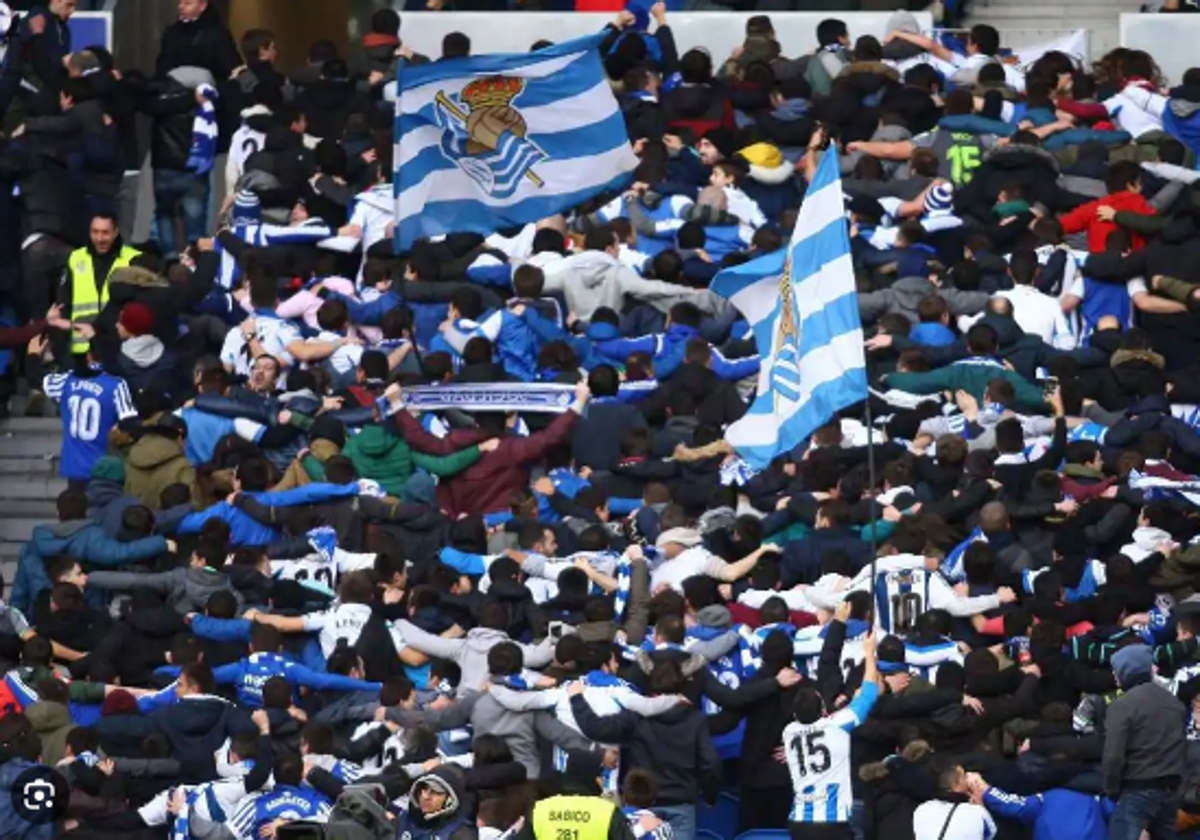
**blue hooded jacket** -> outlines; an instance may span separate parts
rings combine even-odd
[[[75,520],[36,526],[29,541],[21,550],[11,596],[11,605],[31,616],[34,602],[40,593],[52,587],[45,570],[44,559],[58,555],[67,555],[96,567],[114,568],[134,562],[155,557],[167,550],[166,539],[160,536],[153,536],[127,543],[121,542],[107,535],[99,524],[90,520]]]

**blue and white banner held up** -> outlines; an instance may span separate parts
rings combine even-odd
[[[503,227],[527,224],[570,208],[604,190],[623,188],[637,163],[627,138],[624,121],[603,69],[598,48],[603,35],[597,34],[530,53],[476,56],[401,68],[398,72],[393,183],[396,197],[396,248],[406,250],[415,239],[457,232],[491,233]]]
[[[729,299],[751,323],[762,361],[756,396],[746,416],[729,427],[725,437],[751,466],[761,470],[777,456],[794,448],[839,410],[867,397],[865,355],[836,153],[824,155],[802,205],[788,249],[721,272],[710,285],[711,290]]]

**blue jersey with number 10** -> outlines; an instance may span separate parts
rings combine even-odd
[[[45,394],[59,403],[63,429],[63,440],[59,474],[66,478],[88,480],[95,462],[106,454],[109,433],[120,421],[137,415],[127,383],[121,378],[102,372],[89,376],[80,376],[73,372],[46,375],[43,385]]]

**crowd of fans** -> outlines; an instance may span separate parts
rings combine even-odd
[[[901,12],[882,41],[826,19],[814,55],[793,56],[761,15],[731,57],[677,51],[664,5],[621,13],[606,35],[603,58],[640,163],[628,189],[524,228],[450,236],[392,253],[394,64],[463,58],[482,46],[455,32],[440,44],[405,44],[394,11],[371,16],[358,63],[317,42],[303,68],[277,68],[271,32],[230,33],[205,0],[181,0],[152,78],[117,71],[105,50],[70,42],[71,0],[51,0],[14,23],[0,80],[6,135],[0,147],[0,249],[9,391],[24,377],[36,412],[52,399],[63,422],[58,521],[35,527],[0,607],[0,838],[305,838],[314,821],[332,838],[694,840],[723,788],[740,797],[739,829],[779,829],[807,838],[1132,840],[1190,835],[1200,823],[1197,704],[1200,693],[1200,375],[1200,192],[1193,151],[1200,133],[1200,69],[1168,89],[1149,54],[1120,48],[1089,67],[1052,51],[1025,67],[1004,60],[996,29],[976,25],[963,46],[930,40]],[[784,248],[818,159],[839,156],[870,377],[871,428],[859,403],[759,473],[730,450],[723,430],[744,415],[760,366],[742,315],[706,288],[718,270]],[[127,241],[115,215],[124,170],[137,168],[137,115],[150,117],[156,222],[150,243]],[[417,409],[415,403],[450,385],[507,395],[498,410]],[[566,411],[543,414],[521,400],[541,388],[567,397]]]

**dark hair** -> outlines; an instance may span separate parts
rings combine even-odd
[[[522,650],[513,642],[504,641],[494,646],[488,651],[487,658],[489,673],[495,676],[510,676],[519,674],[524,666]]]
[[[57,514],[60,522],[65,522],[83,519],[87,518],[88,499],[82,490],[68,489],[60,493],[56,501]]]
[[[471,39],[464,33],[456,31],[445,35],[442,42],[442,54],[443,58],[463,58],[470,55],[471,47]]]
[[[823,19],[818,25],[816,32],[818,42],[820,46],[824,47],[839,43],[842,38],[848,38],[849,34],[848,27],[844,21],[835,18]]]
[[[968,42],[974,44],[979,53],[989,56],[994,56],[998,53],[1000,46],[999,34],[995,27],[985,24],[977,24],[970,29]]]
[[[601,397],[615,397],[618,393],[620,382],[619,376],[615,368],[603,364],[595,367],[588,376],[588,386],[594,396]]]

